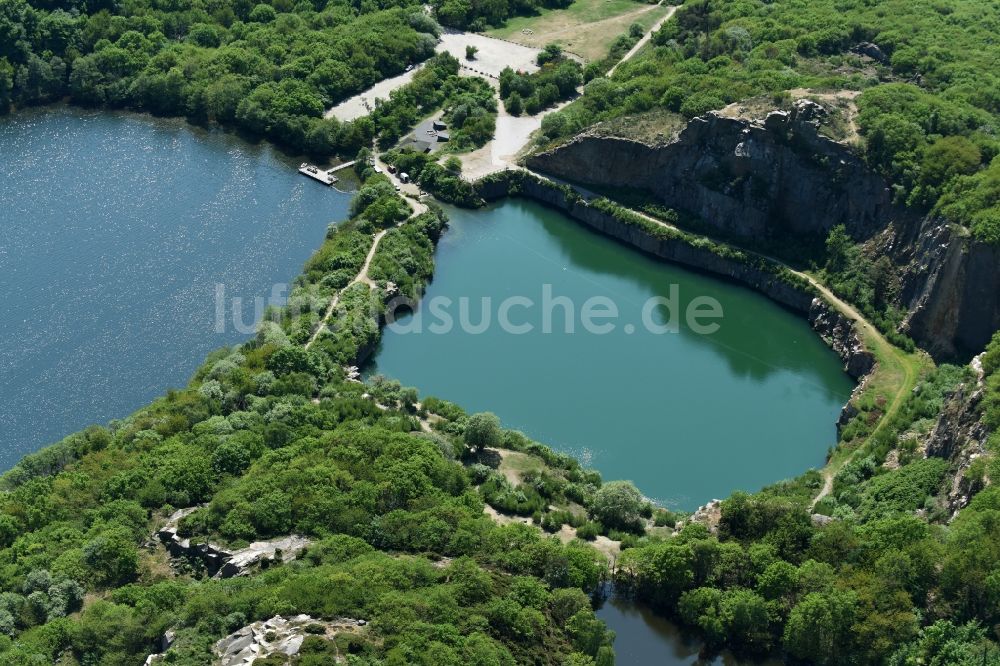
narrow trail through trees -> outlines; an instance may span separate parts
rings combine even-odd
[[[366,257],[365,261],[358,274],[344,287],[336,292],[326,310],[315,330],[305,345],[306,349],[310,348],[325,328],[329,320],[339,303],[341,295],[348,289],[359,283],[363,283],[367,285],[371,288],[375,286],[367,274],[372,260],[378,248],[380,242],[389,230],[383,230],[375,234],[372,245]]]
[[[374,289],[377,286],[368,274],[371,263],[378,249],[380,242],[391,229],[384,229],[374,235],[372,245],[361,268],[356,276],[344,287],[335,293],[317,327],[304,346],[309,349],[325,329],[337,306],[343,293],[356,284],[363,283]],[[400,226],[428,211],[428,206],[417,199],[407,201],[412,209],[411,215],[396,227]],[[375,163],[395,186],[401,190],[405,184],[401,183],[377,157]]]
[[[672,17],[677,10],[677,6],[673,6],[668,9],[666,14],[650,28],[628,52],[607,72],[606,76],[610,78],[618,67],[632,58],[651,40],[653,34],[660,29],[661,26]]]

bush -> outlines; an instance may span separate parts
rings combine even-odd
[[[615,481],[604,484],[595,493],[589,509],[591,514],[606,527],[610,529],[618,528],[627,531],[641,531],[642,527],[641,512],[645,502],[643,497],[631,482],[625,481]]]
[[[486,412],[472,415],[466,420],[464,431],[464,437],[467,445],[474,450],[498,446],[500,442],[502,433],[499,418],[494,414]]]
[[[576,534],[578,538],[589,541],[593,541],[597,536],[603,532],[604,528],[599,523],[593,522],[586,522],[577,529]]]
[[[664,527],[664,526],[672,528],[675,526],[677,518],[674,513],[666,509],[658,509],[653,513],[654,521],[654,525],[658,527]]]

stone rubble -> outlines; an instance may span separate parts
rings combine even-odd
[[[200,507],[193,507],[179,510],[172,514],[163,528],[157,531],[156,536],[165,546],[172,557],[186,557],[202,560],[210,576],[221,578],[245,575],[258,566],[268,564],[280,557],[282,561],[294,560],[311,542],[307,537],[292,535],[267,541],[257,541],[240,550],[229,550],[211,543],[192,543],[190,539],[181,537],[178,533],[178,522]]]
[[[332,621],[317,620],[304,613],[287,619],[279,615],[268,620],[255,622],[244,627],[217,642],[214,647],[218,666],[248,666],[257,659],[276,654],[283,654],[289,657],[298,654],[307,635],[319,635],[329,639],[334,637],[338,632],[359,632],[367,623],[363,620],[344,618]],[[323,628],[323,632],[319,634],[316,630],[317,625]]]

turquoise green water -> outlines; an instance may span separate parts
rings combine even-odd
[[[522,200],[511,200],[481,211],[448,210],[452,222],[438,249],[436,274],[417,313],[388,328],[368,372],[387,374],[428,394],[456,401],[469,411],[493,410],[505,423],[544,443],[577,456],[608,479],[631,479],[648,496],[685,510],[738,489],[753,490],[823,464],[826,449],[836,441],[835,420],[852,387],[837,358],[800,318],[749,289],[656,261],[579,226],[559,212]],[[641,310],[651,297],[670,295],[673,287],[679,296],[672,309],[682,313],[697,297],[715,298],[723,313],[713,334],[697,334],[681,315],[678,332],[655,333],[642,324]],[[607,298],[619,310],[610,333],[587,333],[582,325],[582,306],[593,297]],[[544,330],[544,287],[549,284],[552,298],[566,297],[574,304],[574,332],[566,332],[566,308],[550,307],[550,333]],[[521,297],[507,313],[516,326],[533,325],[531,332],[508,332],[499,325],[500,305],[511,297]],[[484,311],[492,314],[489,325],[466,331],[459,323],[464,296],[468,323],[481,324]],[[666,322],[668,307],[655,308],[653,322]],[[449,332],[439,333],[444,313],[456,323]]]

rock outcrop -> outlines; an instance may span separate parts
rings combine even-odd
[[[285,561],[293,560],[312,542],[305,537],[292,535],[267,541],[253,542],[243,549],[232,550],[206,542],[194,542],[179,535],[178,526],[181,520],[199,507],[193,507],[176,511],[156,534],[172,557],[193,559],[201,562],[210,576],[222,578],[244,575],[259,567],[266,566],[278,559]]]
[[[629,139],[584,134],[565,145],[527,159],[528,168],[586,184],[645,189],[668,205],[693,215],[728,236],[747,239],[789,233],[810,236],[825,236],[832,227],[843,223],[855,238],[867,238],[908,214],[892,204],[892,191],[881,177],[869,170],[846,146],[818,134],[819,105],[802,99],[791,112],[773,111],[762,121],[726,117],[713,113],[692,119],[675,137],[660,145],[649,145]]]
[[[925,443],[925,452],[928,457],[937,457],[949,460],[952,464],[951,480],[946,495],[949,509],[953,515],[966,506],[973,495],[981,489],[978,479],[971,478],[966,473],[973,462],[987,452],[986,441],[990,433],[981,419],[979,405],[983,396],[982,375],[977,373],[975,378],[960,385],[946,400],[935,425]],[[975,369],[977,357],[972,364]]]
[[[1000,247],[979,242],[947,225],[929,218],[919,228],[912,245],[900,244],[903,251],[913,259],[903,275],[904,301],[911,313],[906,323],[909,334],[926,346],[931,353],[941,356],[960,356],[981,350],[1000,326]]]
[[[777,302],[797,312],[808,313],[814,295],[791,284],[774,273],[755,265],[718,254],[708,246],[695,244],[683,239],[657,236],[640,227],[624,223],[613,215],[584,201],[570,198],[563,191],[549,187],[529,177],[517,185],[517,193],[561,210],[574,219],[591,228],[652,256],[722,276],[755,289]],[[510,192],[510,184],[496,180],[480,188],[480,195],[488,201],[507,196]]]
[[[722,500],[718,499],[714,499],[709,502],[697,508],[689,518],[687,522],[694,523],[701,523],[708,529],[711,534],[718,534],[718,529],[721,518]],[[685,522],[681,520],[675,527],[674,535],[679,534]]]
[[[889,62],[889,58],[879,46],[870,42],[860,42],[851,50],[860,55],[866,56],[880,63],[885,64]]]
[[[821,239],[835,226],[842,223],[858,241],[878,240],[879,251],[891,257],[901,276],[900,304],[911,313],[903,327],[920,345],[938,357],[966,356],[983,348],[1000,324],[1000,248],[981,243],[931,216],[923,217],[911,210],[894,204],[892,189],[847,145],[825,137],[817,130],[823,107],[801,99],[790,111],[773,111],[761,120],[726,117],[715,112],[694,119],[668,140],[653,145],[597,132],[584,133],[566,144],[528,158],[526,166],[539,172],[585,184],[646,190],[666,205],[698,218],[721,236],[753,242],[793,234],[802,239]],[[877,57],[875,44],[868,54]]]
[[[279,615],[265,621],[255,622],[240,629],[217,642],[214,647],[218,666],[245,666],[253,664],[255,660],[278,654],[290,657],[298,654],[306,637],[312,635],[318,635],[331,640],[339,633],[358,633],[364,630],[366,621],[344,618],[333,621],[326,621],[315,619],[308,615],[302,614],[287,619]]]
[[[812,301],[808,315],[810,325],[843,360],[845,372],[857,381],[871,372],[875,364],[875,356],[865,348],[857,332],[855,323],[839,312],[830,308],[822,299],[817,298]]]
[[[680,239],[656,236],[640,227],[624,223],[613,215],[584,201],[570,198],[560,189],[546,186],[533,178],[526,178],[516,186],[518,193],[562,210],[581,223],[653,256],[720,275],[749,286],[788,308],[806,316],[810,324],[824,340],[844,361],[844,370],[856,381],[870,373],[875,363],[874,355],[867,351],[857,333],[855,323],[829,306],[825,301],[814,296],[814,292],[791,283],[758,265],[741,261],[715,253],[708,248]],[[488,200],[510,195],[510,184],[498,180],[481,189],[481,195]],[[849,403],[845,410],[852,409]]]

